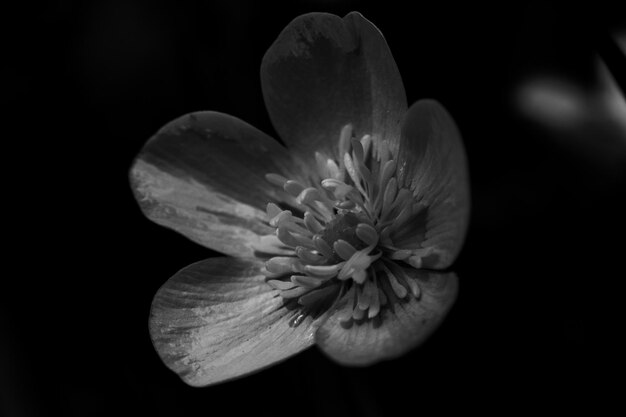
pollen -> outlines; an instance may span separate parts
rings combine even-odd
[[[315,156],[322,179],[318,184],[309,185],[274,173],[267,174],[266,179],[289,195],[294,202],[293,210],[285,210],[273,203],[268,203],[266,210],[268,224],[275,229],[275,236],[264,236],[264,242],[280,249],[281,256],[273,257],[266,261],[264,271],[268,285],[277,290],[286,303],[298,303],[291,324],[298,325],[307,314],[315,314],[343,297],[348,301],[343,304],[340,316],[342,322],[370,320],[378,317],[390,302],[420,295],[419,283],[407,273],[406,268],[423,266],[425,258],[433,255],[432,250],[413,238],[408,246],[406,236],[423,236],[429,205],[416,200],[412,191],[404,186],[398,175],[398,162],[393,159],[385,141],[379,141],[376,150],[370,134],[355,139],[352,125],[342,127],[339,137],[338,159],[317,152]]]

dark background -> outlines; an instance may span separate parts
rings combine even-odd
[[[598,50],[608,45],[606,33],[619,27],[618,13],[595,2],[576,8],[517,1],[497,8],[444,2],[336,1],[115,1],[57,1],[40,8],[30,4],[6,12],[4,30],[5,84],[5,167],[13,167],[5,178],[6,224],[17,233],[11,239],[0,309],[0,414],[10,416],[65,415],[69,416],[114,415],[192,416],[217,414],[328,415],[420,415],[457,409],[505,414],[519,409],[561,411],[610,405],[617,394],[609,380],[618,373],[614,340],[624,327],[617,314],[624,303],[618,286],[623,279],[626,140],[603,122],[575,132],[549,129],[520,113],[515,91],[534,75],[551,74],[590,92],[597,88],[594,62]],[[188,387],[163,365],[151,345],[147,324],[152,297],[165,280],[181,267],[214,254],[143,218],[127,183],[127,170],[144,142],[165,123],[192,110],[216,110],[236,116],[274,136],[262,99],[259,75],[261,57],[285,25],[302,12],[325,11],[342,15],[357,9],[383,31],[400,69],[410,103],[427,96],[438,99],[453,114],[463,134],[472,173],[473,216],[466,245],[454,268],[460,278],[459,299],[442,327],[422,346],[401,359],[358,370],[334,365],[316,347],[269,369],[245,378],[201,390]]]

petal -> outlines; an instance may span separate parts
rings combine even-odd
[[[134,163],[130,173],[131,185],[142,208],[147,217],[159,224],[173,229],[209,248],[235,256],[252,256],[260,235],[272,234],[274,230],[266,224],[265,206],[268,202],[290,201],[287,195],[279,188],[265,180],[264,175],[272,172],[294,177],[289,171],[292,162],[286,150],[278,142],[237,118],[214,112],[198,112],[181,117],[164,126],[143,148]]]
[[[289,148],[306,160],[314,157],[314,151],[320,151],[338,160],[338,141],[342,127],[349,123],[353,124],[357,138],[371,133],[375,143],[382,139],[391,141],[391,148],[395,150],[399,137],[402,118],[407,108],[405,92],[398,69],[383,36],[377,28],[360,14],[353,11],[343,19],[332,14],[318,13],[305,14],[295,19],[284,29],[264,56],[261,68],[261,79],[265,101],[272,121],[277,131]]]
[[[406,272],[416,279],[421,291],[416,299],[412,294],[403,300],[399,300],[388,291],[387,295],[391,302],[373,319],[361,321],[353,321],[348,325],[340,322],[343,303],[348,302],[345,298],[339,302],[338,306],[316,333],[315,340],[319,347],[334,360],[345,365],[367,365],[402,355],[422,342],[437,328],[455,301],[458,287],[457,274],[410,269]]]
[[[441,104],[433,100],[421,100],[412,105],[407,114],[403,124],[402,135],[398,157],[398,174],[400,183],[412,190],[416,200],[426,206],[425,230],[418,230],[425,225],[422,221],[415,234],[422,248],[433,248],[433,253],[423,266],[438,269],[444,268],[452,264],[461,249],[466,233],[469,220],[470,202],[469,177],[465,152],[459,131],[451,117]]]
[[[211,258],[185,267],[166,282],[157,293],[153,301],[150,322],[150,332],[155,348],[166,365],[175,372],[189,385],[201,386],[220,382],[256,371],[282,360],[310,346],[313,342],[314,325],[311,317],[306,317],[297,327],[289,324],[297,312],[282,307],[282,299],[275,290],[265,283],[265,277],[259,272],[264,263],[255,259],[229,258]]]

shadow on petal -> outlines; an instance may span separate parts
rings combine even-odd
[[[452,118],[441,104],[433,100],[420,100],[411,106],[403,122],[401,142],[398,157],[398,169],[399,181],[413,192],[416,201],[426,206],[428,210],[424,233],[417,233],[415,243],[424,248],[432,248],[436,256],[436,261],[427,265],[429,268],[442,269],[451,265],[460,251],[465,238],[469,221],[470,203],[469,176],[465,151],[458,128]],[[412,241],[405,237],[403,247],[412,248]]]
[[[184,116],[171,122],[164,127],[145,145],[130,170],[130,182],[137,199],[146,216],[157,223],[175,230],[196,242],[223,253],[235,256],[253,256],[253,247],[258,244],[259,237],[274,232],[266,223],[265,207],[268,202],[287,202],[292,204],[293,199],[265,179],[265,174],[274,172],[297,178],[291,171],[293,163],[285,148],[273,139],[237,118],[216,112],[199,112]]]
[[[284,308],[282,299],[275,290],[265,283],[265,277],[259,272],[264,263],[255,259],[212,258],[191,265],[178,272],[159,289],[153,301],[149,327],[154,346],[165,364],[191,386],[203,386],[221,382],[260,370],[299,352],[313,345],[315,323],[311,317],[299,317],[298,311]],[[294,315],[298,320],[298,325],[294,325]]]
[[[346,365],[362,366],[397,357],[407,352],[421,343],[439,326],[456,299],[458,287],[458,280],[455,273],[441,273],[406,268],[407,273],[416,280],[421,290],[417,298],[411,295],[401,301],[392,296],[389,304],[382,309],[378,316],[370,320],[353,321],[346,323],[340,321],[340,313],[346,298],[340,301],[337,308],[316,332],[315,341],[326,354],[339,363]]]
[[[338,160],[339,135],[343,126],[352,123],[356,137],[371,133],[376,142],[382,139],[393,141],[399,138],[401,120],[407,108],[406,97],[399,71],[383,36],[375,26],[358,13],[354,12],[342,18],[335,15],[323,13],[310,13],[297,17],[283,30],[264,56],[261,68],[261,77],[264,99],[274,126],[289,148],[306,161],[314,161],[314,152],[319,151]],[[395,142],[390,145],[395,150]]]

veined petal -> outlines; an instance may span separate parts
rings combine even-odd
[[[349,123],[353,125],[355,137],[359,138],[366,134],[371,134],[375,143],[387,139],[391,150],[395,151],[400,133],[401,120],[407,108],[405,92],[399,72],[389,49],[380,31],[360,14],[353,12],[342,18],[331,14],[311,13],[296,18],[284,29],[264,56],[261,68],[261,78],[265,102],[274,126],[289,148],[305,160],[313,159],[316,150],[339,161],[338,141],[343,127]]]
[[[155,348],[166,365],[175,372],[189,385],[200,386],[217,383],[262,369],[305,349],[313,344],[315,323],[311,317],[300,319],[299,325],[293,326],[289,324],[297,312],[283,307],[283,301],[278,292],[264,282],[265,278],[260,271],[264,263],[255,259],[231,258],[211,258],[191,265],[178,272],[161,287],[153,301],[150,322],[150,332]]]
[[[441,322],[455,301],[458,287],[457,276],[453,273],[442,273],[406,268],[409,279],[415,279],[421,290],[416,299],[412,294],[403,300],[399,300],[391,293],[387,291],[388,303],[374,319],[353,321],[347,324],[341,322],[341,313],[344,302],[353,302],[345,298],[339,301],[337,309],[331,313],[326,321],[316,332],[315,340],[319,347],[334,360],[345,365],[367,365],[402,355],[425,340]]]
[[[148,141],[136,159],[130,171],[131,186],[146,216],[157,223],[170,228],[207,247],[234,256],[252,256],[260,236],[273,233],[273,228],[267,227],[265,210],[268,201],[292,203],[293,198],[266,180],[264,175],[271,172],[296,177],[290,170],[292,161],[287,152],[278,142],[237,118],[216,112],[200,112],[187,115],[170,122]]]
[[[464,241],[469,220],[470,203],[469,176],[465,152],[459,131],[451,117],[441,104],[433,100],[421,100],[412,105],[407,114],[403,123],[401,141],[398,156],[398,174],[400,183],[412,190],[415,200],[426,206],[425,221],[414,223],[421,225],[415,233],[419,245],[413,245],[410,238],[403,232],[402,244],[397,245],[402,249],[409,248],[433,248],[433,253],[428,260],[424,260],[423,266],[438,269],[447,268],[456,258]]]

